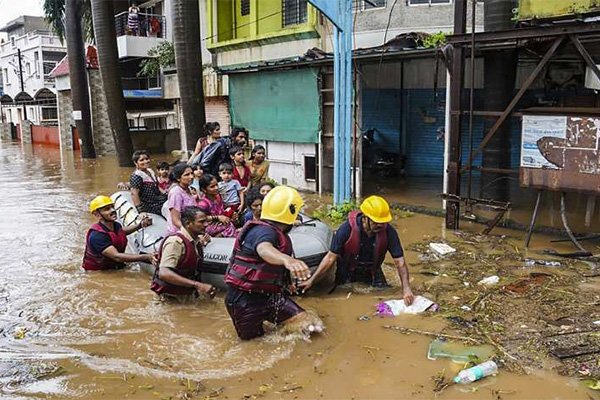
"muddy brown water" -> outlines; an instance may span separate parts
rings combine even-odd
[[[160,302],[149,289],[149,277],[135,267],[111,273],[84,273],[80,267],[86,229],[92,221],[86,210],[90,199],[99,194],[110,194],[118,181],[127,179],[131,169],[117,167],[112,156],[84,162],[74,154],[46,148],[0,142],[0,172],[2,176],[3,195],[0,204],[0,330],[0,397],[8,399],[168,399],[189,398],[208,399],[266,398],[299,399],[363,399],[434,398],[432,377],[444,370],[446,378],[452,378],[461,366],[445,360],[431,361],[427,360],[428,337],[402,334],[382,327],[387,324],[436,331],[444,326],[443,318],[433,315],[359,321],[361,315],[371,316],[378,301],[402,297],[398,288],[380,292],[342,288],[327,296],[326,287],[298,300],[302,305],[316,310],[326,324],[327,332],[308,341],[297,334],[272,333],[260,340],[239,342],[222,303],[223,297],[186,304]],[[588,399],[595,394],[575,380],[561,377],[548,370],[532,371],[527,377],[501,371],[498,375],[468,386],[451,386],[437,396],[442,399]],[[397,223],[404,244],[442,233],[442,219],[416,214]],[[539,236],[533,248],[547,246],[549,238]],[[26,328],[25,338],[14,338],[15,328]],[[311,196],[308,202],[314,205],[324,201]],[[407,252],[408,262],[416,260],[417,254]],[[420,277],[413,277],[414,286],[419,284]]]

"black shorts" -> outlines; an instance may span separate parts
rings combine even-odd
[[[286,294],[266,294],[250,293],[242,291],[229,287],[225,300],[225,305],[240,339],[245,340],[249,340],[264,335],[263,322],[267,321],[274,324],[280,324],[297,315],[305,311],[301,307],[292,300]]]

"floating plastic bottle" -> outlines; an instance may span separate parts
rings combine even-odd
[[[466,384],[479,380],[483,378],[497,373],[498,369],[497,364],[493,361],[488,361],[468,369],[460,371],[460,372],[455,379],[455,383]]]

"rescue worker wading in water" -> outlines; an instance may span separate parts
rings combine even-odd
[[[305,263],[292,257],[292,244],[288,235],[304,203],[298,192],[294,189],[284,186],[278,186],[271,190],[263,200],[261,219],[249,221],[238,234],[229,267],[225,276],[225,282],[228,286],[225,303],[238,335],[244,341],[264,335],[263,322],[267,321],[276,324],[285,324],[302,317],[305,312],[300,306],[290,299],[284,289],[291,285],[291,278],[305,280],[310,277],[310,271]]]
[[[213,299],[217,289],[211,285],[200,282],[202,261],[203,261],[203,251],[200,241],[201,236],[206,240],[210,240],[210,237],[204,238],[206,226],[208,222],[207,217],[199,207],[190,206],[183,209],[181,215],[182,226],[179,231],[166,237],[161,244],[158,257],[159,261],[150,289],[159,294],[165,294],[171,296],[182,296],[193,295],[197,293],[204,293]]]
[[[123,227],[117,221],[117,214],[114,207],[114,203],[108,196],[98,196],[90,202],[90,211],[99,221],[92,225],[88,231],[86,237],[86,246],[83,263],[82,267],[86,270],[104,270],[119,269],[124,267],[126,262],[136,262],[140,261],[154,264],[156,261],[154,254],[130,254],[124,253],[127,245],[127,235],[152,224],[152,218],[146,217],[136,224],[131,226]]]
[[[410,305],[415,299],[410,287],[408,268],[403,256],[403,252],[397,232],[389,223],[392,217],[388,203],[380,196],[371,196],[364,200],[360,207],[360,212],[356,211],[349,213],[347,221],[340,226],[333,239],[330,250],[323,259],[313,276],[308,280],[298,285],[306,292],[337,260],[336,284],[344,284],[350,282],[363,282],[376,287],[384,287],[388,286],[386,279],[381,268],[386,254],[389,250],[395,264],[403,287],[403,297],[406,304]]]

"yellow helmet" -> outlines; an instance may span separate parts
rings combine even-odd
[[[101,195],[96,197],[91,201],[90,206],[90,212],[92,213],[97,210],[106,206],[110,205],[114,205],[114,203],[110,198],[106,196]]]
[[[262,204],[261,219],[264,219],[289,225],[292,225],[296,219],[304,202],[297,190],[286,186],[277,186],[270,191],[265,197]]]
[[[379,196],[373,195],[364,200],[360,207],[361,212],[372,220],[376,223],[387,223],[391,221],[392,217],[389,205],[385,199]]]

